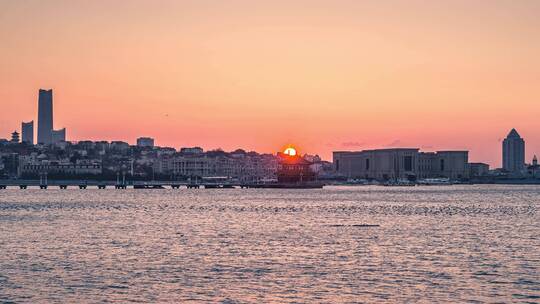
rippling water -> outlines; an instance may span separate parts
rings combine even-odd
[[[311,303],[406,302],[540,302],[540,186],[485,186],[409,187],[330,187],[320,190],[235,189],[217,190],[51,190],[0,190],[0,302],[98,302],[107,301],[244,303],[248,302]]]

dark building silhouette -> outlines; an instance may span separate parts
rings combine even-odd
[[[279,161],[277,171],[277,179],[279,183],[291,183],[308,182],[316,180],[316,175],[311,168],[312,163],[306,160],[302,157],[298,155],[290,155],[279,152],[278,155]]]
[[[11,136],[11,142],[14,143],[19,143],[20,139],[19,134],[17,131],[15,131],[11,134],[12,138]]]
[[[52,130],[52,134],[51,139],[53,144],[55,144],[66,141],[66,128],[61,128],[63,129],[56,130]]]
[[[141,138],[137,138],[137,146],[140,147],[154,147],[154,139],[149,137],[139,137]]]
[[[524,169],[525,165],[525,143],[516,130],[512,129],[508,135],[504,140],[502,146],[503,169],[509,172],[515,173],[519,173]]]
[[[24,122],[22,122],[21,132],[22,132],[21,136],[23,144],[24,143],[25,143],[33,145],[34,143],[34,123],[35,122],[31,121],[26,123]]]
[[[47,145],[52,143],[53,119],[53,94],[52,90],[47,90],[39,89],[38,106],[38,123],[37,140],[38,144],[45,144]]]

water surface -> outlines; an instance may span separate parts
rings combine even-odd
[[[14,189],[0,190],[0,302],[100,302],[104,301],[256,303],[267,302],[291,303],[434,302],[473,302],[478,303],[511,302],[540,303],[540,186],[503,186],[484,185],[479,186],[406,187],[330,187],[320,190],[243,189],[145,190]]]

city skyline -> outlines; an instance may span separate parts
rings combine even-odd
[[[69,128],[69,140],[126,140],[133,143],[139,136],[151,136],[162,146],[199,146],[232,150],[238,147],[264,152],[273,152],[288,144],[295,144],[301,151],[331,159],[331,152],[338,150],[360,150],[383,147],[419,147],[423,150],[453,149],[470,151],[470,160],[502,167],[500,147],[507,131],[515,127],[527,142],[525,161],[529,162],[540,149],[540,125],[536,104],[540,97],[540,57],[540,22],[535,14],[540,8],[536,1],[473,3],[465,1],[443,2],[396,1],[391,3],[329,1],[253,3],[246,1],[214,3],[164,1],[160,6],[145,1],[128,3],[53,1],[46,3],[31,2],[4,2],[0,30],[1,41],[12,46],[0,52],[0,98],[3,108],[0,117],[0,134],[5,138],[24,121],[36,120],[35,92],[38,87],[51,88],[55,91],[55,122]]]
[[[66,140],[66,128],[54,130],[53,125],[53,89],[39,89],[38,96],[38,144],[55,144]],[[513,127],[502,142],[502,164],[500,168],[510,172],[518,172],[523,169],[525,164],[528,164],[525,155],[525,141]],[[22,142],[33,144],[33,120],[27,123],[21,122],[21,132],[13,131],[22,135]],[[155,138],[140,136],[136,138],[134,145],[152,147],[155,145]],[[366,150],[343,149],[331,151],[335,160],[335,153],[360,153]],[[412,149],[418,150],[420,148],[410,148],[414,146],[385,146],[374,148],[385,150],[385,148]],[[290,143],[281,147],[278,151],[293,149],[295,154],[298,147]],[[257,151],[259,152],[272,154],[277,151]],[[229,151],[245,148],[243,146],[237,146]],[[44,134],[48,134],[49,140],[43,140]],[[533,163],[537,153],[533,153],[533,157],[531,159]],[[72,140],[72,142],[84,141],[89,139],[82,140]],[[95,139],[92,141],[102,141],[103,139]],[[352,146],[345,145],[346,148],[351,148]],[[494,165],[487,162],[483,162],[489,165]],[[40,141],[40,128],[42,138]],[[202,145],[192,145],[198,147]],[[430,151],[429,148],[434,148],[430,146],[427,150]],[[220,147],[213,149],[223,149]],[[431,150],[433,153],[438,151]],[[313,154],[317,154],[317,152],[312,152]],[[178,150],[185,148],[186,147],[182,147]],[[464,150],[469,154],[468,150]]]

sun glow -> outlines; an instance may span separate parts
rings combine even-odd
[[[297,153],[296,149],[292,148],[293,147],[289,147],[285,149],[283,153],[290,156],[295,156]]]

